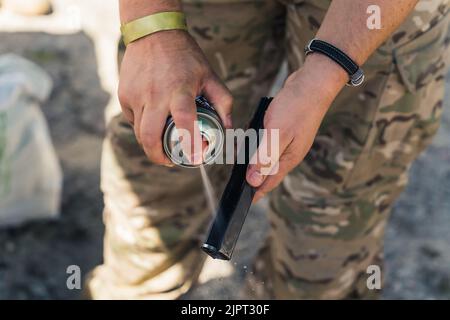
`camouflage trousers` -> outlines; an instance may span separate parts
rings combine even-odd
[[[408,169],[413,161],[430,142],[438,128],[443,105],[444,81],[449,58],[449,4],[447,0],[420,1],[412,15],[372,56],[364,66],[367,77],[364,85],[357,88],[345,88],[336,99],[325,118],[312,148],[304,161],[287,176],[279,187],[270,194],[270,233],[254,264],[254,276],[248,280],[248,287],[253,297],[294,299],[315,298],[323,299],[360,298],[372,296],[366,287],[366,269],[370,264],[382,264],[383,234],[392,205],[406,185]],[[111,119],[104,147],[102,165],[102,187],[105,199],[104,221],[106,226],[104,264],[94,270],[87,284],[92,297],[98,299],[177,299],[193,286],[201,270],[206,255],[198,249],[211,219],[198,170],[158,167],[149,162],[135,140],[133,131],[120,114]],[[302,66],[304,45],[316,34],[330,1],[274,1],[191,0],[184,3],[191,32],[205,52],[211,64],[232,92],[235,99],[234,123],[241,127],[245,124],[261,96],[267,95],[283,61],[287,60],[290,72]],[[220,190],[227,177],[227,166],[210,166],[208,170],[216,189]]]

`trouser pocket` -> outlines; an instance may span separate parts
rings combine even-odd
[[[410,93],[415,93],[421,88],[434,81],[440,81],[445,77],[450,59],[450,41],[449,32],[450,14],[447,14],[440,22],[416,39],[394,49],[393,55],[395,60],[396,66],[401,76],[402,81]]]

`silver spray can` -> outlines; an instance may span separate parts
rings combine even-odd
[[[203,164],[212,164],[216,158],[221,155],[224,144],[225,133],[224,132],[224,127],[218,114],[212,105],[202,96],[200,96],[195,99],[197,110],[197,117],[200,133],[202,136],[204,142],[206,142],[206,148],[203,152]],[[167,121],[163,136],[163,147],[166,154],[173,163],[182,167],[194,168],[200,166],[191,164],[188,159],[184,156],[176,127],[172,117],[170,116]]]

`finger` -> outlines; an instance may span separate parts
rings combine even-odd
[[[226,129],[227,128],[232,128],[232,109],[233,99],[231,94],[229,90],[222,84],[218,78],[215,77],[205,82],[204,93],[207,99],[213,104],[221,119]]]
[[[267,176],[276,174],[277,168],[279,164],[280,156],[286,149],[292,140],[287,134],[277,128],[273,128],[274,126],[268,125],[264,131],[264,133],[256,153],[255,153],[250,161],[249,167],[247,171],[247,182],[254,187],[260,187],[263,183]]]
[[[141,133],[140,128],[141,130],[142,118],[143,114],[144,106],[142,106],[137,108],[136,107],[136,111],[134,111],[134,119],[133,117],[134,124],[133,126],[136,138],[139,144],[142,145]]]
[[[126,120],[132,125],[134,125],[135,118],[134,113],[132,108],[129,104],[125,102],[126,100],[125,98],[121,97],[119,97],[119,101],[122,111],[122,113]],[[121,94],[120,92],[119,94]]]
[[[162,134],[168,115],[168,108],[163,106],[156,108],[152,108],[146,105],[143,109],[140,125],[134,130],[140,130],[140,138],[144,151],[149,159],[155,164],[170,165],[171,161],[166,156],[163,150],[162,139]]]
[[[135,112],[132,107],[129,105],[123,102],[121,102],[122,113],[125,118],[130,124],[133,128],[135,134],[136,140],[137,140],[139,144],[141,144],[140,139],[140,132],[137,128],[141,127],[140,126],[142,111],[143,107],[136,108]]]
[[[277,167],[277,173],[268,175],[263,184],[258,188],[253,201],[255,203],[265,196],[268,193],[277,187],[283,180],[288,173],[297,165],[293,158],[286,155],[281,156],[281,157]]]
[[[170,104],[170,110],[179,134],[179,138],[181,142],[181,146],[184,153],[191,163],[198,165],[203,162],[202,149],[202,139],[198,125],[195,98],[195,94],[191,94],[186,92],[179,92],[172,97]]]
[[[122,111],[123,115],[128,122],[133,126],[134,124],[134,114],[132,109],[130,108],[123,108]]]

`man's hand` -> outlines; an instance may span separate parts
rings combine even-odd
[[[195,41],[187,32],[179,30],[171,30],[153,34],[129,44],[126,50],[121,67],[119,89],[119,98],[124,115],[133,126],[137,140],[142,146],[149,159],[155,163],[169,165],[170,161],[163,152],[162,139],[163,131],[167,118],[171,114],[177,128],[189,133],[189,140],[182,136],[182,147],[192,163],[198,164],[202,162],[202,150],[194,150],[193,146],[201,146],[202,142],[198,126],[193,123],[197,120],[195,98],[199,94],[205,95],[210,102],[214,104],[226,128],[231,128],[231,116],[232,96],[211,69],[203,53]],[[132,0],[121,0],[121,13],[123,17],[129,8],[135,9],[145,3]],[[170,1],[160,1],[161,8],[151,8],[157,12],[164,9],[172,9],[172,7],[166,8]],[[158,1],[147,3],[145,8],[155,6]],[[121,20],[131,20],[128,16]],[[138,17],[134,14],[133,19]],[[186,150],[188,145],[190,149]]]
[[[345,84],[348,79],[347,74],[336,64],[324,56],[316,55],[310,55],[307,60],[304,67],[292,74],[287,80],[284,86],[272,102],[267,111],[264,122],[264,127],[267,131],[262,140],[259,149],[261,153],[257,163],[249,166],[247,173],[247,180],[253,187],[259,187],[254,199],[255,203],[268,192],[275,188],[291,170],[299,164],[309,150],[322,120],[332,102],[337,94]],[[270,143],[278,143],[278,153],[265,155],[265,150],[274,150]],[[270,135],[272,129],[279,130],[279,141]],[[322,70],[319,74],[315,68],[319,65]]]
[[[257,164],[249,166],[247,174],[247,180],[253,187],[259,187],[255,198],[255,202],[279,184],[289,171],[299,164],[309,150],[322,120],[327,110],[339,92],[348,80],[348,76],[341,67],[327,57],[319,54],[314,53],[308,56],[303,67],[291,75],[283,88],[275,98],[267,111],[264,124],[266,129],[279,129],[279,154],[269,155],[269,159],[259,159]],[[413,9],[418,0],[362,0],[358,1],[348,0],[334,0],[331,5],[316,36],[319,39],[329,42],[344,51],[361,66],[367,59],[405,19]],[[368,6],[374,4],[379,5],[382,13],[382,28],[378,30],[369,30],[366,25],[366,11]],[[264,151],[273,149],[267,147],[271,140],[270,135],[265,135],[261,142],[258,155],[264,155]],[[274,173],[267,175],[268,171]]]

